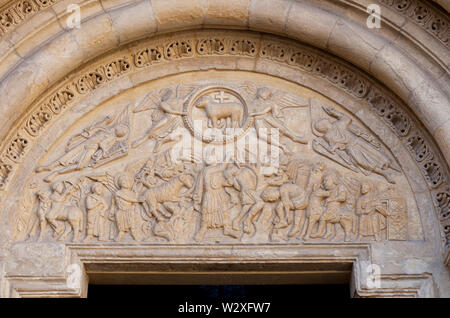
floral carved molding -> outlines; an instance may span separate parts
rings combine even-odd
[[[185,35],[168,39],[155,39],[132,46],[127,53],[97,62],[70,76],[32,106],[28,113],[3,143],[0,160],[0,194],[6,194],[9,184],[18,170],[29,150],[42,134],[61,114],[69,109],[89,93],[123,76],[145,69],[151,70],[153,66],[177,60],[216,56],[227,57],[237,56],[267,60],[282,64],[296,70],[303,71],[324,79],[369,106],[403,142],[415,160],[429,188],[446,237],[446,245],[450,246],[450,195],[446,165],[425,132],[421,131],[417,120],[408,112],[404,106],[393,97],[381,86],[355,69],[324,54],[292,42],[238,32],[228,33],[214,32],[201,32],[197,36]]]

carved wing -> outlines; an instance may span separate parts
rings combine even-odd
[[[121,124],[128,126],[130,125],[130,119],[129,112],[130,104],[128,104],[124,109],[117,117],[114,124],[115,126]]]
[[[280,106],[280,109],[291,108],[298,108],[309,107],[309,100],[292,94],[279,91],[277,91],[272,98],[275,103]]]
[[[108,172],[105,173],[107,174],[98,175],[94,175],[88,176],[86,177],[94,181],[102,183],[110,192],[114,193],[119,190],[117,186],[116,187],[115,178]]]
[[[200,87],[200,85],[190,84],[181,84],[177,86],[176,91],[176,95],[177,99],[184,99],[188,97],[190,95],[196,90]]]
[[[238,87],[240,92],[244,98],[245,100],[249,102],[254,100],[256,96],[258,90],[258,86],[255,84],[251,82],[244,82],[243,84]]]
[[[347,176],[340,176],[339,178],[339,182],[344,185],[349,195],[356,198],[359,197],[360,194],[360,190],[361,182],[354,178]]]
[[[162,101],[161,99],[162,97],[159,91],[151,91],[145,95],[142,101],[138,103],[138,104],[133,111],[135,113],[141,112],[156,108],[161,102]]]

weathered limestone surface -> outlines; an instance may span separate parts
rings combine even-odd
[[[124,263],[139,267],[144,279],[150,262],[204,264],[214,261],[217,266],[238,261],[246,265],[289,261],[299,265],[299,275],[306,283],[326,270],[339,278],[341,268],[351,272],[352,295],[364,297],[450,297],[449,259],[450,241],[450,194],[448,168],[450,161],[450,114],[448,76],[449,56],[448,33],[437,21],[448,20],[448,13],[431,6],[425,22],[419,20],[415,2],[403,13],[384,0],[379,1],[382,8],[382,28],[368,29],[365,7],[371,1],[349,1],[237,0],[149,0],[133,1],[116,0],[54,1],[23,16],[19,14],[11,27],[0,12],[0,297],[86,297],[88,278],[93,269],[111,274]],[[80,5],[81,28],[68,28],[68,4]],[[379,285],[370,285],[373,271]],[[265,145],[254,153],[253,144]],[[195,144],[203,151],[191,153]]]

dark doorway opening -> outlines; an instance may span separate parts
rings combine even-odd
[[[336,299],[346,299],[350,298],[350,290],[348,284],[338,284],[302,285],[297,285],[89,285],[88,294],[88,299],[96,299],[100,298],[113,299],[121,299],[125,298],[138,299],[142,298],[151,299],[154,303],[171,301],[173,303],[183,303],[187,301],[217,302],[228,301],[261,301],[291,303],[295,303],[302,299],[308,298],[311,299],[323,298]]]

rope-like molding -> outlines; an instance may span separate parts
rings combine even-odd
[[[447,165],[438,154],[433,145],[427,138],[427,134],[421,131],[417,121],[407,112],[405,107],[373,79],[363,74],[355,68],[322,52],[299,44],[293,41],[246,32],[238,32],[202,31],[194,35],[186,33],[173,36],[169,39],[162,37],[150,40],[130,47],[128,53],[118,53],[110,58],[89,66],[67,78],[46,95],[32,105],[28,113],[4,142],[0,154],[0,190],[6,191],[10,182],[31,146],[52,122],[84,96],[114,80],[136,71],[176,60],[199,58],[210,56],[233,57],[237,56],[271,60],[297,70],[303,71],[324,79],[366,104],[381,118],[400,139],[414,158],[426,181],[429,189],[446,237],[446,245],[450,248],[450,190],[447,173]]]

